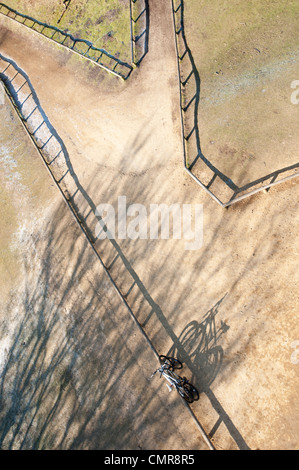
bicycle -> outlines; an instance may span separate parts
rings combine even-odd
[[[174,369],[180,369],[183,367],[182,363],[178,360],[174,358],[161,355],[160,354],[159,359],[162,365],[151,375],[151,379],[157,372],[160,372],[160,378],[163,376],[166,380],[169,391],[173,391],[172,390],[174,386],[181,397],[189,403],[193,403],[195,401],[199,399],[199,394],[196,388],[188,381],[186,377],[181,377],[174,372]]]

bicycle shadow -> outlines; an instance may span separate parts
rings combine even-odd
[[[140,278],[129,257],[124,251],[122,246],[114,239],[96,240],[94,236],[94,225],[101,220],[96,211],[96,204],[92,196],[90,188],[85,188],[75,170],[63,140],[51,124],[40,104],[34,89],[26,73],[22,70],[11,60],[3,58],[12,69],[4,82],[15,102],[15,106],[19,111],[19,115],[22,116],[22,104],[19,100],[18,92],[14,87],[17,81],[16,71],[24,78],[34,101],[32,110],[28,110],[30,116],[35,108],[39,110],[41,117],[41,123],[45,123],[50,135],[55,142],[55,157],[50,159],[48,154],[44,156],[48,166],[60,188],[67,193],[69,205],[88,239],[93,245],[100,258],[104,255],[107,249],[109,253],[104,263],[112,278],[134,313],[135,318],[145,334],[150,320],[154,319],[165,333],[173,341],[172,356],[177,352],[178,356],[189,368],[192,374],[192,380],[195,386],[207,395],[213,407],[219,415],[219,420],[224,421],[232,436],[240,448],[246,448],[246,443],[209,387],[215,379],[222,365],[223,350],[217,343],[221,334],[228,330],[224,323],[217,331],[215,318],[225,296],[214,305],[206,314],[202,322],[191,321],[183,330],[179,337],[175,333],[169,321]],[[35,144],[41,153],[45,153],[49,144],[49,138],[47,134],[46,140]],[[26,128],[35,142],[37,135],[37,130],[33,126]],[[147,336],[147,341],[157,356],[157,353],[151,342],[151,338]],[[134,147],[138,148],[143,143],[136,140]],[[62,182],[69,177],[67,186],[63,187]],[[27,113],[22,122],[29,123]],[[53,168],[53,166],[59,159],[60,165]],[[10,70],[7,65],[5,75]]]
[[[216,326],[216,316],[220,306],[225,297],[224,296],[206,313],[202,322],[194,320],[188,323],[181,333],[176,344],[168,351],[167,355],[175,357],[185,363],[192,373],[191,381],[196,387],[200,393],[205,391],[213,382],[220,371],[223,359],[223,349],[218,343],[219,338],[228,331],[229,327],[225,322],[221,321],[220,326]]]
[[[219,311],[219,308],[227,294],[225,294],[204,316],[201,322],[194,320],[188,323],[183,330],[166,355],[176,357],[187,366],[191,373],[190,381],[197,389],[199,394],[204,393],[208,399],[211,405],[218,415],[218,418],[209,433],[209,437],[213,437],[217,431],[221,423],[223,423],[240,450],[250,450],[250,448],[213,392],[211,386],[221,369],[224,353],[222,346],[218,342],[221,336],[228,331],[229,327],[222,319],[219,326],[216,322],[216,316]]]

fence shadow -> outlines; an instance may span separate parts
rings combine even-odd
[[[209,397],[212,405],[217,411],[222,421],[224,422],[240,448],[246,447],[242,437],[212,392],[210,387],[221,368],[223,353],[222,349],[217,343],[220,337],[229,328],[223,323],[217,330],[215,319],[224,297],[208,312],[202,322],[193,321],[189,323],[178,338],[160,306],[150,294],[120,246],[115,239],[106,239],[106,243],[110,245],[114,254],[109,265],[105,266],[99,253],[98,256],[114,284],[113,277],[114,264],[122,263],[116,267],[118,274],[122,268],[128,278],[127,289],[119,292],[124,302],[128,305],[132,291],[139,294],[139,303],[137,315],[130,309],[133,319],[156,356],[159,356],[150,338],[144,330],[152,318],[172,341],[173,345],[170,352],[174,355],[178,355],[181,360],[186,363],[192,373],[192,380],[197,387]],[[97,215],[96,205],[74,171],[68,152],[62,140],[49,121],[40,104],[28,76],[11,60],[0,55],[5,67],[0,74],[12,103],[32,140],[61,191],[66,198],[69,206],[94,250],[96,251],[96,241],[93,228],[95,223],[101,222],[101,218]],[[87,208],[84,217],[75,201],[79,195]],[[31,107],[24,116],[24,104],[30,99],[34,100]],[[46,126],[48,133],[37,138],[37,129]],[[32,120],[36,112],[39,116],[38,125]],[[25,87],[29,87],[21,100],[20,94]],[[53,138],[55,143],[54,147],[50,148],[49,143]],[[68,183],[63,189],[63,183],[68,177]],[[22,77],[25,83],[18,82],[18,77]]]
[[[173,0],[173,9],[175,24],[175,32],[178,49],[178,58],[180,71],[180,75],[181,111],[183,115],[184,126],[183,130],[184,138],[184,145],[186,149],[192,136],[195,140],[196,154],[192,156],[190,150],[186,153],[185,160],[185,164],[191,172],[195,165],[200,159],[212,172],[212,177],[206,185],[209,189],[217,176],[230,188],[234,191],[238,189],[237,185],[226,175],[219,171],[203,154],[201,149],[199,123],[198,122],[198,114],[200,99],[201,82],[199,72],[197,68],[191,51],[188,44],[185,32],[184,11],[184,0]]]
[[[90,41],[72,36],[72,35],[54,26],[52,26],[31,17],[23,14],[0,2],[0,13],[18,22],[57,43],[78,54],[83,57],[88,59],[114,75],[123,78],[124,80],[128,79],[133,69],[131,65],[119,59],[105,50],[105,49],[95,47]]]
[[[200,97],[200,89],[201,85],[200,76],[191,51],[187,41],[185,30],[184,9],[184,0],[172,0],[173,14],[177,53],[178,67],[180,83],[182,134],[184,153],[184,164],[185,168],[195,181],[204,189],[219,203],[224,207],[228,207],[233,204],[264,189],[268,190],[273,186],[298,176],[299,163],[279,169],[240,187],[227,175],[223,173],[202,153],[200,141],[200,133],[198,120]],[[219,180],[222,182],[219,187]]]
[[[142,61],[148,52],[149,37],[150,27],[150,9],[148,0],[130,0],[131,32],[131,46],[132,62],[135,66],[139,66]]]

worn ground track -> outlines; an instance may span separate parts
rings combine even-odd
[[[79,192],[82,194],[89,204],[91,212],[95,215],[96,208],[92,201],[87,195],[76,176],[72,168],[68,154],[63,142],[47,118],[40,104],[29,78],[14,62],[6,58],[0,54],[1,64],[1,68],[0,77],[4,84],[8,96],[22,123],[25,130],[42,159],[76,222],[86,237],[92,249],[112,284],[116,292],[139,330],[149,345],[156,358],[159,359],[159,354],[137,319],[127,300],[127,295],[121,292],[110,273],[109,269],[104,263],[94,245],[95,240],[92,236],[91,232],[83,219],[82,219],[73,202],[73,197]],[[195,422],[205,443],[212,450],[216,450],[212,442],[201,425],[198,419],[188,404],[182,399],[191,417]],[[68,173],[74,180],[77,189],[74,194],[71,196],[66,188],[61,184]],[[37,133],[41,130],[43,126],[47,128],[47,132],[45,136],[37,139]],[[136,273],[132,270],[131,274],[134,285],[140,283],[140,281]],[[15,88],[16,80],[18,76],[22,78],[22,83]],[[31,107],[25,111],[24,109],[28,103],[29,99],[32,99]],[[27,95],[23,93],[26,86],[28,88]]]
[[[199,141],[199,132],[197,120],[199,95],[199,89],[193,97],[188,97],[188,105],[183,104],[186,81],[182,79],[181,67],[183,60],[189,60],[194,77],[198,74],[193,58],[186,39],[184,24],[184,0],[171,0],[175,35],[175,43],[177,56],[180,97],[180,110],[182,137],[183,159],[184,168],[188,175],[222,207],[227,208],[263,190],[268,190],[272,187],[298,177],[298,171],[299,163],[277,170],[242,187],[238,187],[229,177],[223,174],[202,155],[199,143],[197,159],[189,163],[188,158],[187,142],[193,133],[197,134],[196,140]],[[95,48],[90,42],[83,39],[77,39],[55,27],[50,26],[16,11],[0,2],[0,13],[24,24],[28,27],[74,52],[95,63],[108,72],[125,80],[129,78],[133,68],[141,63],[148,51],[149,17],[150,12],[148,0],[130,0],[131,59],[132,57],[132,65],[122,62],[104,50]],[[201,177],[194,173],[193,168],[198,158],[202,160],[207,169],[211,170],[211,178],[207,183],[202,181]],[[223,185],[231,189],[231,195],[228,201],[223,200],[213,192],[213,185],[218,177]],[[194,125],[192,129],[187,129],[184,115],[195,100]],[[133,28],[141,22],[141,34],[135,34]],[[113,65],[101,61],[104,55]],[[76,45],[84,43],[85,52]],[[62,35],[62,41],[55,38],[56,34]],[[95,57],[89,54],[92,50],[97,53]],[[35,29],[35,25],[42,27],[42,30]],[[66,39],[70,40],[71,44],[65,44]],[[50,30],[51,34],[47,35],[44,31]],[[122,69],[117,72],[117,68]],[[29,21],[30,25],[25,23]]]

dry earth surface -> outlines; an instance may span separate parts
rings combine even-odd
[[[185,240],[98,240],[95,246],[158,353],[175,355],[184,362],[185,373],[201,392],[200,400],[190,406],[218,449],[298,449],[298,366],[292,345],[298,340],[298,186],[294,180],[248,199],[226,210],[220,207],[183,172],[177,70],[171,7],[171,2],[150,0],[149,52],[127,82],[122,82],[107,75],[104,71],[6,18],[0,17],[0,52],[13,60],[28,74],[48,118],[65,143],[75,176],[67,175],[61,186],[71,194],[73,203],[93,234],[96,224],[94,208],[101,203],[110,203],[117,209],[118,196],[126,196],[128,204],[202,204],[204,213],[204,238],[202,247],[196,251],[185,250]],[[64,204],[58,191],[7,102],[1,108],[1,304],[1,448],[35,448],[172,449],[205,448],[195,424],[175,394],[169,394],[160,380],[149,381],[148,377],[157,364],[152,352],[138,331]],[[215,123],[213,116],[227,117],[236,96],[233,88],[222,103],[207,103],[203,133],[205,140]],[[298,109],[293,105],[285,111],[281,102],[282,113],[269,120],[269,128],[285,122],[285,113],[292,126]],[[259,127],[254,145],[265,155],[271,155],[270,141],[264,144],[263,132]],[[299,136],[292,135],[285,158],[295,159]],[[295,79],[291,62],[286,72],[286,80]],[[251,97],[245,93],[243,107]],[[273,72],[277,81],[282,75]]]
[[[275,171],[298,163],[298,143],[297,126],[299,115],[299,110],[291,101],[291,85],[298,75],[298,67],[299,53],[297,41],[299,30],[299,9],[296,1],[287,2],[266,0],[260,2],[237,0],[229,2],[205,1],[188,1],[184,0],[184,19],[186,39],[199,75],[199,89],[198,122],[200,133],[201,150],[205,157],[223,173],[233,180],[237,186],[243,186]],[[194,105],[187,112],[189,121],[194,113]],[[190,152],[190,164],[196,154],[194,150]],[[194,80],[190,79],[186,86],[192,87]],[[186,71],[191,69],[186,63]],[[192,95],[191,89],[187,94]]]
[[[128,314],[78,226],[74,221],[35,149],[33,148],[7,98],[0,108],[1,124],[1,272],[0,366],[1,380],[0,440],[2,449],[156,449],[204,447],[198,436],[195,425],[191,436],[183,435],[185,407],[172,396],[165,402],[165,395],[159,388],[159,384],[148,379],[157,366],[156,360]]]

